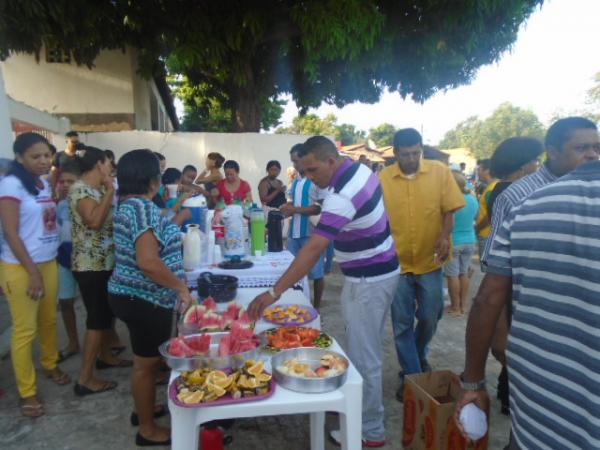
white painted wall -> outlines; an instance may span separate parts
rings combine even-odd
[[[100,53],[95,62],[95,66],[91,70],[86,67],[74,64],[54,63],[46,63],[44,50],[41,51],[39,64],[31,54],[14,54],[2,63],[5,77],[7,94],[16,100],[38,109],[52,113],[134,113],[134,108],[132,79],[134,75],[131,62],[131,56],[118,50],[106,51]]]
[[[12,149],[13,135],[11,126],[8,99],[5,93],[5,84],[4,82],[2,66],[0,64],[0,157],[10,158],[11,159],[14,157]]]
[[[297,135],[250,133],[197,133],[185,132],[165,133],[146,131],[123,131],[121,132],[103,132],[80,134],[80,140],[85,143],[103,149],[112,149],[118,158],[127,151],[138,148],[146,148],[164,154],[167,160],[167,167],[174,167],[180,170],[187,164],[195,165],[199,171],[203,170],[205,157],[209,152],[219,152],[227,159],[235,159],[241,166],[240,177],[249,182],[253,189],[253,199],[258,203],[258,183],[266,174],[266,165],[269,160],[278,160],[282,166],[281,180],[287,184],[286,168],[292,166],[289,156],[289,151],[294,144],[303,142],[311,136]]]

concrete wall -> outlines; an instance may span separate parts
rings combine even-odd
[[[0,157],[8,158],[12,159],[14,157],[12,149],[13,135],[11,126],[8,99],[5,93],[5,86],[2,67],[0,64]]]
[[[132,80],[133,74],[130,55],[117,50],[100,52],[92,70],[74,63],[47,63],[43,49],[38,63],[32,54],[14,54],[3,63],[3,67],[7,94],[16,100],[38,109],[52,113],[134,113]]]
[[[72,63],[46,63],[46,55],[43,49],[38,62],[32,54],[14,54],[0,64],[4,73],[6,93],[13,99],[36,109],[57,115],[66,115],[70,117],[74,127],[79,130],[109,130],[136,129],[151,130],[150,96],[155,97],[160,112],[159,116],[166,119],[161,121],[156,120],[159,130],[172,130],[164,105],[153,80],[144,80],[137,73],[137,54],[132,49],[125,52],[118,50],[100,52],[92,69]]]
[[[197,133],[183,132],[167,133],[140,131],[123,131],[121,132],[104,132],[80,134],[80,140],[87,144],[104,149],[112,149],[118,157],[127,151],[137,148],[147,148],[164,154],[167,160],[167,167],[174,167],[180,170],[187,164],[191,164],[197,167],[199,171],[203,170],[205,157],[209,152],[219,152],[227,159],[235,159],[240,165],[241,169],[240,174],[241,178],[249,182],[253,189],[253,198],[258,204],[258,194],[257,187],[259,182],[266,174],[266,165],[269,160],[278,160],[282,166],[281,180],[287,184],[286,168],[292,166],[289,157],[289,150],[294,144],[303,142],[311,136],[275,134],[247,133]]]

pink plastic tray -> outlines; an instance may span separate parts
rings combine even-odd
[[[276,304],[271,306],[264,311],[262,318],[267,322],[275,325],[284,326],[305,326],[315,320],[318,316],[318,311],[312,307],[307,305],[289,304]],[[289,307],[290,306],[298,306],[302,308],[307,310],[310,314],[311,318],[307,321],[301,322],[293,320],[279,321],[271,320],[266,317],[265,314],[268,310],[273,309],[278,307],[283,308]]]
[[[275,392],[276,386],[274,379],[270,379],[269,386],[270,388],[268,394],[259,395],[252,397],[241,397],[238,399],[234,399],[228,394],[221,398],[214,401],[195,404],[186,404],[179,401],[177,395],[176,379],[169,385],[169,396],[175,405],[184,408],[196,408],[203,407],[220,406],[264,400],[272,396]]]

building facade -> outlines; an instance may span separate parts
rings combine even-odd
[[[6,93],[10,100],[69,121],[72,129],[79,131],[153,130],[167,132],[177,129],[178,124],[172,99],[164,77],[156,77],[146,80],[139,76],[136,51],[129,48],[125,51],[107,50],[100,53],[91,68],[77,65],[70,56],[55,49],[43,48],[38,59],[32,54],[14,54],[1,64]],[[36,129],[37,124],[28,123],[20,118],[11,117],[13,130]]]

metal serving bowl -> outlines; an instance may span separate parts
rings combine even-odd
[[[333,391],[339,388],[345,383],[347,376],[347,369],[342,373],[336,376],[325,378],[313,378],[292,376],[281,372],[278,368],[290,359],[296,359],[301,362],[310,364],[313,369],[320,367],[320,358],[326,354],[330,354],[343,359],[348,365],[349,362],[347,358],[339,353],[324,349],[309,347],[301,347],[281,351],[272,357],[271,362],[273,375],[278,384],[287,389],[298,392],[307,393],[321,393]]]
[[[247,359],[259,360],[259,346],[249,351],[223,357],[219,356],[219,346],[221,339],[230,333],[211,333],[211,344],[208,356],[176,357],[169,354],[168,350],[169,340],[159,346],[159,352],[164,358],[167,364],[171,369],[179,371],[190,371],[202,368],[209,368],[217,370],[226,370],[230,369],[235,370],[243,366]],[[200,334],[185,336],[188,337],[199,336]]]

